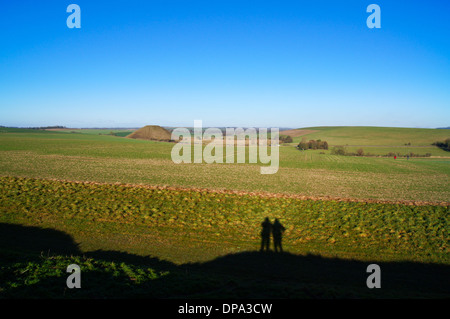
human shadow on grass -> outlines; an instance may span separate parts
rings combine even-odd
[[[261,243],[260,252],[270,252],[270,245],[271,237],[273,237],[273,246],[275,252],[283,252],[282,243],[282,239],[283,233],[286,229],[280,222],[278,219],[275,219],[274,223],[271,223],[269,218],[267,216],[261,224]]]
[[[179,265],[150,256],[140,256],[124,252],[99,250],[87,253],[80,252],[78,246],[69,235],[59,231],[0,223],[0,297],[7,298],[446,298],[450,297],[450,266],[441,264],[428,264],[409,262],[366,262],[323,257],[315,255],[298,255],[287,252],[282,253],[249,251],[222,256],[206,262],[190,263]],[[68,289],[66,285],[67,274],[65,263],[81,261],[81,289]],[[378,264],[381,269],[381,289],[369,289],[366,284],[367,276],[367,266],[372,263]],[[25,265],[30,262],[51,268],[49,274],[36,279],[31,278],[32,274]],[[70,256],[58,263],[51,263],[54,255]],[[10,281],[28,284],[4,285]],[[17,262],[22,263],[18,269],[14,267]]]

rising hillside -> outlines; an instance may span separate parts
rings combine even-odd
[[[442,141],[449,137],[449,132],[446,130],[434,129],[412,128],[380,127],[334,127],[311,127],[281,132],[282,134],[292,136],[295,142],[299,142],[304,138],[308,140],[317,139],[325,140],[331,145],[352,145],[400,146],[410,143],[414,146],[428,146],[437,141]]]
[[[303,129],[292,129],[288,130],[282,131],[281,130],[280,135],[285,135],[290,136],[293,138],[310,134],[315,132],[319,132],[317,130]]]
[[[128,135],[127,138],[140,139],[146,140],[163,141],[170,141],[171,139],[171,133],[167,130],[159,126],[153,125],[146,125],[148,126],[143,127]]]

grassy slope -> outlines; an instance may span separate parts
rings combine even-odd
[[[148,125],[146,126],[141,128],[137,130],[126,136],[127,138],[140,139],[149,140],[166,141],[170,141],[171,139],[171,133],[167,130],[159,126],[152,125]]]
[[[444,283],[449,273],[448,207],[355,203],[274,198],[204,192],[138,188],[110,185],[67,183],[26,179],[2,178],[0,197],[0,253],[1,257],[0,296],[99,297],[174,297],[178,296],[201,297],[365,297],[448,296],[448,286]],[[287,255],[258,254],[260,223],[265,216],[279,219],[287,228],[283,242]],[[82,268],[84,288],[79,291],[64,291],[65,266],[77,262]],[[369,291],[365,286],[366,266],[373,261],[382,266],[384,287],[381,291]]]
[[[450,131],[443,129],[430,129],[408,128],[376,127],[312,127],[302,129],[315,130],[319,131],[303,136],[308,139],[320,139],[325,140],[331,145],[357,145],[386,146],[403,146],[407,143],[411,143],[411,146],[429,146],[434,142],[444,140],[450,136]],[[302,137],[298,137],[293,140],[300,143]]]
[[[429,153],[433,156],[446,157],[450,157],[450,153],[431,145],[437,141],[442,141],[450,136],[450,131],[442,129],[426,129],[404,128],[374,127],[313,127],[300,130],[314,130],[315,132],[299,137],[294,138],[292,145],[298,144],[303,138],[307,140],[315,139],[320,139],[328,142],[330,146],[330,150],[334,146],[346,146],[347,151],[355,153],[358,149],[362,148],[366,154],[369,153],[373,155],[385,155],[391,152],[403,155],[411,153],[422,155]],[[404,145],[410,143],[412,145]]]

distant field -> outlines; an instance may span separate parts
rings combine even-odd
[[[88,134],[101,135],[108,135],[125,136],[130,134],[135,131],[133,130],[135,129],[72,129],[68,128],[70,129],[49,129],[45,131],[57,132],[76,133]]]
[[[411,147],[420,146],[430,146],[433,142],[442,141],[450,137],[450,130],[444,129],[426,129],[404,128],[376,127],[309,127],[298,130],[312,130],[317,132],[294,138],[294,142],[300,142],[304,137],[308,140],[313,139],[319,139],[327,141],[331,145],[383,146],[403,146],[411,142]]]
[[[446,156],[426,158],[402,158],[337,156],[322,150],[298,151],[294,144],[278,147],[281,167],[275,175],[260,175],[260,164],[173,164],[170,155],[174,143],[128,139],[97,130],[61,131],[7,129],[0,133],[0,297],[99,298],[129,297],[250,298],[362,298],[449,297],[449,250],[450,159]],[[286,228],[283,241],[285,254],[259,253],[261,221],[266,217],[278,218]],[[67,264],[76,263],[82,267],[84,289],[67,291],[65,284]],[[371,290],[366,288],[367,265],[374,261],[383,268],[383,290]],[[380,144],[365,147],[379,153],[403,146],[386,146]],[[417,148],[432,151],[435,157],[446,153],[425,143]],[[123,135],[127,131],[112,132]]]
[[[427,154],[431,154],[431,156],[447,158],[450,158],[450,152],[441,149],[435,146],[416,146],[418,147],[404,146],[383,147],[375,146],[347,146],[345,147],[348,152],[355,153],[358,149],[362,149],[364,152],[364,156],[369,155],[373,155],[384,156],[390,153],[394,153],[403,156],[407,155],[412,153],[421,157],[425,156]]]
[[[8,133],[0,134],[0,175],[86,181],[111,182],[238,190],[243,191],[262,191],[276,193],[297,194],[302,196],[410,201],[450,202],[450,160],[446,158],[415,158],[405,159],[357,157],[331,155],[326,151],[311,151],[301,152],[292,146],[280,146],[280,169],[275,175],[261,175],[257,164],[175,164],[171,161],[170,153],[174,143],[167,143],[128,139],[115,136],[92,134],[77,134],[58,132],[41,132],[29,131],[21,133]],[[436,148],[436,155],[444,152]],[[384,152],[384,148],[378,148],[378,152]]]

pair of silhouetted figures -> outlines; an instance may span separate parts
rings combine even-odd
[[[271,223],[268,217],[266,217],[262,224],[261,239],[262,237],[261,243],[261,247],[260,251],[270,251],[270,239],[271,235],[273,236],[274,248],[275,252],[282,252],[282,235],[285,230],[284,226],[280,223],[278,219],[275,219],[274,224]]]

